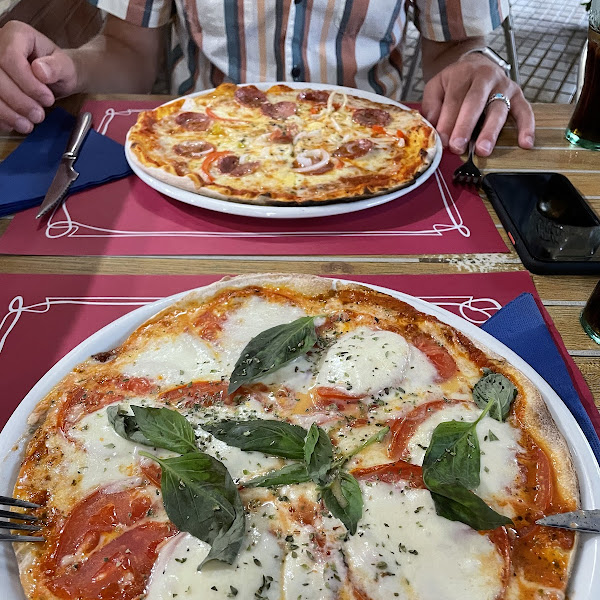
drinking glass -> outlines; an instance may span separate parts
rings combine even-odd
[[[600,345],[600,281],[596,284],[595,288],[580,315],[580,321],[584,330],[592,340],[593,340]]]

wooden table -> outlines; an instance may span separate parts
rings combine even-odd
[[[348,257],[330,256],[254,257],[250,260],[233,257],[220,258],[199,256],[193,258],[65,257],[0,256],[0,273],[149,274],[245,273],[273,271],[321,274],[409,274],[506,271],[525,270],[518,256],[512,249],[510,254],[494,254]],[[564,131],[573,107],[569,105],[535,104],[534,109],[537,123],[536,146],[532,152],[516,148],[516,129],[510,124],[506,126],[491,157],[479,160],[479,165],[485,172],[511,170],[538,170],[563,172],[585,196],[596,211],[600,212],[600,153],[575,149],[565,141]],[[600,347],[587,337],[579,325],[578,314],[599,278],[591,276],[544,276],[534,275],[533,279],[539,294],[552,317],[571,355],[582,372],[600,410]],[[21,143],[21,136],[0,136],[0,160]],[[484,202],[508,246],[512,247],[494,211],[485,199]],[[62,105],[75,112],[84,100],[75,96]],[[5,231],[11,218],[0,219],[0,236]],[[128,96],[117,96],[121,98],[140,98]]]

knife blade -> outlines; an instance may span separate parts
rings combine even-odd
[[[69,188],[80,174],[74,170],[73,165],[77,158],[82,145],[91,127],[92,115],[88,112],[84,112],[78,116],[75,124],[68,141],[65,151],[62,156],[56,173],[43,201],[38,213],[36,219],[41,217],[54,208],[63,200]]]
[[[592,533],[600,533],[600,509],[589,509],[551,515],[543,518],[536,521],[537,524],[543,525],[551,527],[562,528],[581,532]]]

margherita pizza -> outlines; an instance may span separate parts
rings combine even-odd
[[[568,450],[537,390],[520,372],[452,327],[398,299],[366,287],[307,275],[243,275],[194,291],[143,324],[119,346],[88,358],[52,390],[32,416],[41,421],[27,448],[14,492],[17,497],[38,503],[44,542],[16,545],[22,583],[28,600],[242,599],[421,600],[524,600],[564,598],[575,553],[574,534],[537,525],[540,516],[577,509],[579,490]]]
[[[280,205],[307,205],[356,200],[393,191],[411,184],[432,162],[436,149],[436,133],[417,111],[349,94],[345,90],[295,89],[279,84],[264,91],[252,85],[223,84],[213,91],[177,100],[141,114],[128,135],[128,145],[137,166],[159,180],[187,190],[222,199],[255,204]]]

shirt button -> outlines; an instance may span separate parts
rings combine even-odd
[[[301,71],[300,67],[296,66],[294,66],[291,71],[291,73],[292,77],[296,80],[298,80],[301,73]]]

